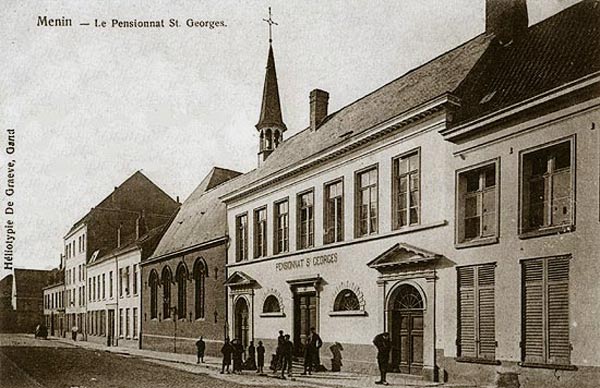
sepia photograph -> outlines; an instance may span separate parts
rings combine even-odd
[[[463,388],[600,388],[600,237],[600,0],[339,0],[323,1],[203,0],[145,1],[7,0],[0,5],[0,251],[0,388],[208,387],[372,388],[377,386]]]

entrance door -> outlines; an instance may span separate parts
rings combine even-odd
[[[249,325],[248,321],[249,311],[247,303],[244,298],[239,298],[236,303],[235,308],[235,338],[240,339],[245,349],[248,345],[249,341]]]
[[[295,294],[294,299],[294,345],[295,355],[302,358],[304,351],[304,345],[310,333],[310,327],[316,327],[316,292],[311,292],[309,293]]]
[[[391,361],[391,369],[397,372],[409,374],[421,374],[423,363],[423,301],[418,291],[413,287],[409,285],[402,285],[396,292],[392,302],[392,310],[390,313],[390,328],[392,344]]]
[[[115,310],[113,309],[109,309],[108,312],[108,333],[109,339],[108,343],[110,347],[115,345]]]

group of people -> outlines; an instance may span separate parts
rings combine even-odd
[[[248,370],[254,370],[263,375],[265,348],[262,341],[258,341],[258,346],[254,346],[253,341],[249,341],[247,360],[243,362],[244,347],[241,340],[225,338],[221,351],[222,355],[222,368],[220,373],[230,373],[230,367],[233,361],[233,373],[241,374],[243,369]],[[294,346],[289,334],[285,334],[280,329],[275,354],[273,358],[271,368],[275,374],[281,369],[281,378],[285,379],[286,370],[291,377],[292,369],[292,361]],[[320,366],[319,350],[323,344],[321,337],[317,334],[315,328],[311,328],[304,344],[304,375],[317,371]],[[377,349],[377,360],[381,378],[374,383],[381,385],[388,385],[386,378],[391,347],[390,333],[385,332],[375,336],[373,343]],[[204,363],[204,355],[206,346],[202,336],[196,343],[197,349],[197,363]]]
[[[258,373],[263,373],[265,349],[261,340],[258,342],[258,346],[255,347],[252,340],[248,346],[248,356],[245,362],[243,361],[244,347],[241,341],[237,338],[230,341],[229,337],[225,339],[224,343],[221,349],[222,357],[222,365],[221,374],[227,373],[242,374],[242,370],[254,370]],[[233,361],[233,366],[230,372],[230,368]]]

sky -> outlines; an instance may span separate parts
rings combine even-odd
[[[288,128],[287,137],[309,125],[309,91],[318,87],[330,92],[329,111],[334,112],[415,67],[484,32],[484,0],[389,0],[373,2],[355,0],[255,1],[127,1],[26,1],[7,1],[0,5],[0,48],[3,63],[0,80],[0,187],[5,188],[8,160],[15,160],[15,194],[9,198],[2,189],[2,208],[9,200],[14,202],[14,217],[0,213],[2,226],[11,217],[15,224],[14,267],[48,269],[58,266],[64,236],[72,225],[138,169],[174,198],[185,199],[214,165],[245,172],[257,167],[258,133],[254,127],[259,115],[268,46],[267,16],[270,5],[277,26],[273,26],[273,44],[284,120]],[[94,27],[95,21],[150,20],[178,18],[180,27],[157,29]],[[530,25],[572,5],[578,0],[528,0]],[[73,27],[37,27],[38,16],[72,19]],[[186,21],[223,21],[225,26],[212,29],[186,26]],[[15,128],[15,155],[6,155],[7,128]],[[4,250],[6,234],[2,227],[0,245]],[[2,268],[0,278],[9,273]]]

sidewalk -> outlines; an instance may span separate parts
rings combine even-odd
[[[179,354],[123,347],[108,347],[102,344],[86,341],[79,341],[75,342],[69,339],[52,337],[53,340],[91,350],[109,352],[129,356],[138,357],[153,362],[196,374],[208,375],[214,378],[254,387],[265,386],[280,386],[284,387],[297,386],[320,387],[361,388],[376,388],[382,386],[374,384],[378,377],[369,375],[345,372],[321,372],[308,376],[300,376],[300,368],[292,377],[282,380],[272,373],[259,375],[252,371],[244,371],[242,375],[226,374],[220,374],[221,364],[221,359],[216,357],[204,357],[205,363],[196,365],[196,356],[192,354]],[[403,388],[414,387],[442,387],[465,388],[483,388],[483,386],[456,384],[446,384],[424,381],[417,378],[395,374],[388,374],[388,380],[390,386]]]

